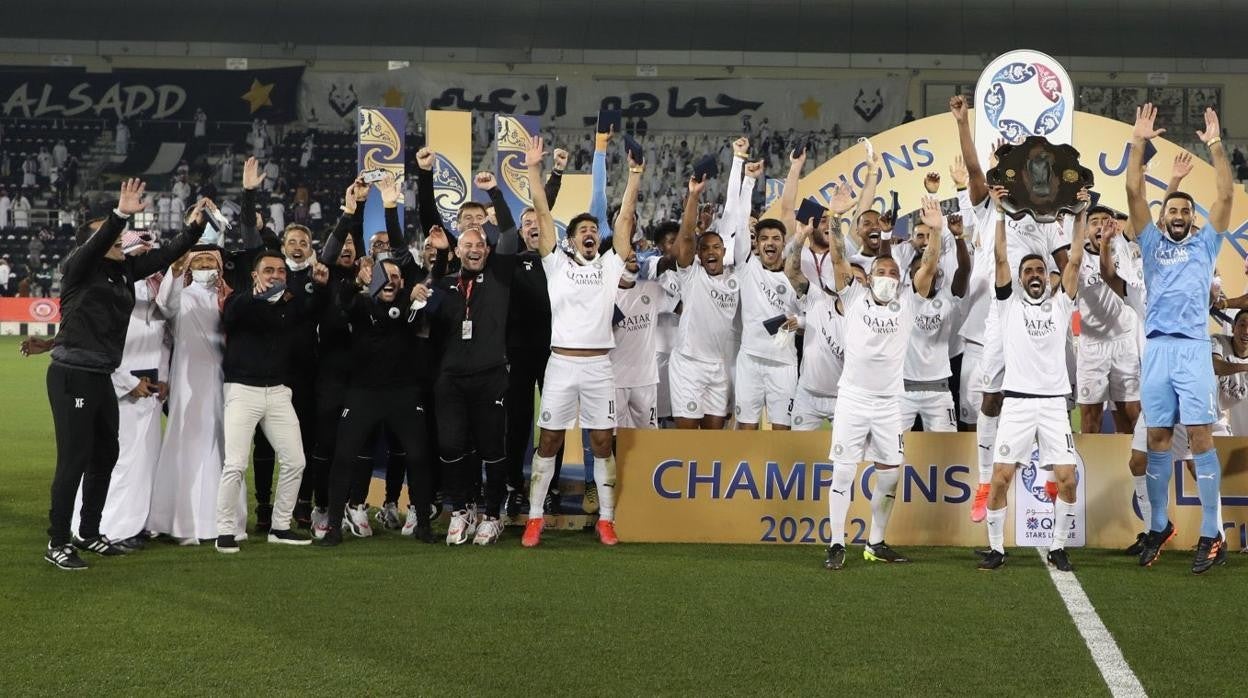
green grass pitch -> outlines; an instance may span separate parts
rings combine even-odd
[[[93,694],[298,695],[468,692],[489,695],[890,695],[1104,695],[1109,692],[1036,553],[1013,549],[1009,566],[995,573],[976,572],[970,550],[908,548],[916,562],[906,566],[867,565],[854,548],[844,572],[825,573],[819,546],[627,545],[605,550],[587,533],[549,532],[538,550],[521,549],[515,528],[494,548],[423,546],[388,531],[329,550],[244,543],[241,555],[222,557],[209,546],[185,548],[159,543],[124,559],[87,558],[93,568],[82,573],[60,573],[41,559],[54,451],[44,384],[45,357],[22,359],[15,338],[0,338],[0,667],[0,695]],[[1149,694],[1242,695],[1238,677],[1248,622],[1244,607],[1248,576],[1241,558],[1198,579],[1189,573],[1190,553],[1182,548],[1168,551],[1150,571],[1111,551],[1073,550],[1079,580]]]

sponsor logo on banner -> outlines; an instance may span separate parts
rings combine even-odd
[[[1045,488],[1045,471],[1039,467],[1039,449],[1033,449],[1028,462],[1019,466],[1014,478],[1015,546],[1048,547],[1052,543],[1054,535],[1065,535],[1067,547],[1081,547],[1086,545],[1085,486],[1084,479],[1086,472],[1082,459],[1076,451],[1077,499],[1075,509],[1075,520],[1073,528],[1061,532],[1055,531],[1054,503],[1049,497]]]

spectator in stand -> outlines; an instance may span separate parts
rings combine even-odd
[[[65,190],[67,194],[75,191],[78,183],[78,177],[80,165],[79,161],[76,155],[70,155],[65,165],[64,170]]]
[[[46,179],[50,178],[53,160],[51,155],[46,146],[40,146],[36,159],[38,167],[38,174],[40,178]]]
[[[182,174],[178,174],[171,188],[172,195],[176,199],[180,199],[184,206],[191,195],[191,188],[189,184],[186,180],[186,176]]]
[[[225,152],[222,154],[219,167],[219,183],[223,186],[228,186],[232,184],[234,171],[234,153],[231,145],[227,145]]]
[[[169,226],[162,229],[162,231],[171,231],[177,228],[184,217],[185,213],[185,205],[184,200],[175,196],[170,198]]]
[[[128,127],[124,122],[119,120],[116,126],[115,133],[115,154],[123,156],[127,155],[130,142],[130,131]]]
[[[29,227],[30,223],[30,215],[31,205],[29,200],[26,195],[25,190],[17,193],[12,206],[15,227],[24,229]]]
[[[10,227],[10,215],[13,204],[6,189],[0,188],[0,231]]]
[[[272,198],[269,205],[269,209],[272,228],[276,231],[283,231],[285,228],[285,208],[281,198]]]
[[[37,286],[35,295],[46,298],[52,297],[53,270],[45,260],[40,265],[34,276]]]
[[[185,159],[180,160],[175,169],[176,175],[184,181],[189,177],[190,169],[189,165]]]
[[[12,167],[10,157],[7,151],[0,150],[0,177],[7,179],[12,175]]]
[[[646,137],[648,130],[648,123],[643,116],[637,120],[635,127],[636,135],[639,137]]]
[[[32,269],[37,269],[41,266],[42,260],[42,253],[45,245],[38,235],[32,235],[28,247],[28,266]]]
[[[193,137],[198,140],[206,138],[207,120],[207,116],[202,108],[197,108],[194,114],[194,126]]]
[[[10,295],[9,285],[13,277],[8,255],[0,256],[0,297],[6,297]]]
[[[37,186],[37,180],[38,164],[34,156],[30,155],[24,162],[22,167],[23,173],[22,188],[32,188]]]
[[[167,193],[162,195],[156,200],[157,224],[157,228],[162,231],[171,229],[171,211],[172,195]]]
[[[69,155],[67,147],[63,139],[57,141],[52,151],[53,163],[55,167],[62,168],[66,165]]]
[[[280,169],[275,160],[270,159],[263,167],[264,179],[261,188],[263,192],[272,192],[280,176]]]
[[[320,203],[315,199],[311,199],[308,208],[308,214],[311,227],[315,230],[319,228],[323,221],[323,215]],[[409,207],[409,215],[411,215],[411,210]]]
[[[302,152],[300,160],[300,168],[306,170],[310,165],[313,160],[315,146],[313,136],[310,132],[303,141],[302,148]]]

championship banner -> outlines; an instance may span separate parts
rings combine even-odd
[[[891,190],[898,192],[904,214],[910,212],[926,193],[922,181],[929,170],[944,173],[960,153],[953,116],[947,113],[911,122],[873,136],[870,141],[882,158],[875,207],[878,211],[889,205],[883,195]],[[1127,211],[1124,174],[1133,125],[1100,116],[1074,112],[1074,147],[1081,152],[1081,161],[1094,172],[1100,203],[1119,211]],[[841,152],[799,181],[798,200],[807,196],[826,204],[830,201],[833,185],[852,184],[855,192],[861,191],[867,175],[864,146],[859,145]],[[1245,289],[1244,258],[1248,251],[1248,195],[1242,187],[1235,187],[1228,241],[1218,254],[1217,269],[1228,297],[1242,294]],[[1157,137],[1152,142],[1158,151],[1146,176],[1146,192],[1155,213],[1159,213],[1172,161],[1184,148]],[[1197,218],[1205,218],[1216,187],[1214,170],[1205,153],[1193,153],[1193,168],[1182,186],[1196,198]],[[952,183],[943,178],[939,198],[949,198],[955,195]],[[778,202],[767,209],[766,217],[779,216]]]
[[[525,152],[528,147],[529,139],[540,132],[539,118],[532,116],[508,116],[500,115],[495,118],[497,151],[495,172],[498,185],[514,219],[519,223],[521,211],[532,205],[525,164]]]
[[[902,120],[906,108],[908,79],[895,77],[843,80],[666,80],[658,78],[598,80],[587,77],[527,77],[514,74],[496,75],[467,74],[418,68],[368,73],[308,73],[302,83],[301,109],[304,119],[323,122],[349,118],[359,104],[381,104],[418,113],[427,110],[464,110],[481,114],[538,117],[542,124],[562,129],[582,129],[593,126],[601,109],[622,109],[625,125],[644,121],[644,129],[689,131],[708,130],[740,132],[748,124],[756,133],[765,118],[774,133],[791,128],[803,131],[829,130],[838,125],[843,133],[875,132]]]
[[[566,227],[568,222],[577,215],[588,212],[592,190],[592,174],[564,174],[562,178],[561,186],[555,205],[552,209],[552,215],[555,220],[556,232],[559,239],[563,239],[566,234]]]
[[[1073,144],[1073,115],[1075,92],[1073,84],[1063,66],[1055,59],[1039,51],[1019,50],[1001,55],[986,66],[976,85],[974,123],[975,144],[981,165],[986,170],[993,144],[999,137],[1016,145],[1029,136],[1043,136],[1053,144]]]
[[[284,123],[297,119],[296,101],[304,72],[303,67],[237,71],[229,70],[142,70],[118,69],[108,73],[88,73],[81,69],[0,67],[0,116],[27,118],[153,119],[192,120],[197,109],[202,108],[212,121],[249,121],[261,118],[273,123]]]
[[[6,298],[0,297],[0,322],[25,323],[60,323],[60,302],[58,298],[27,297],[23,298]]]
[[[401,184],[405,174],[405,142],[406,114],[402,109],[386,108],[362,108],[358,109],[357,161],[358,171],[382,170],[397,176]],[[380,194],[375,187],[370,187],[364,213],[364,233],[365,250],[360,254],[366,254],[374,234],[386,230],[385,215]],[[398,209],[400,228],[404,226],[404,206],[400,205]]]
[[[771,432],[648,430],[620,429],[617,442],[618,484],[616,528],[622,541],[633,542],[793,543],[827,545],[830,537],[828,495],[834,469],[828,456],[831,432]],[[942,434],[918,432],[905,434],[906,463],[887,531],[887,541],[896,545],[940,545],[981,548],[988,541],[985,525],[969,521],[971,500],[977,483],[975,434],[967,433]],[[1082,458],[1079,513],[1084,545],[1100,548],[1125,548],[1145,526],[1134,510],[1133,481],[1128,468],[1130,435],[1075,435],[1076,447]],[[1215,438],[1223,466],[1222,497],[1224,533],[1231,549],[1244,548],[1248,525],[1248,438]],[[1185,547],[1196,541],[1201,513],[1195,482],[1177,461],[1171,486],[1171,517],[1181,536],[1174,545]],[[875,482],[873,466],[861,464],[851,492],[852,501],[845,528],[847,545],[865,545],[871,519],[870,496]],[[1045,545],[1048,538],[1021,536],[1013,516],[1006,520],[1006,537],[1020,545]],[[1009,506],[1013,509],[1032,507],[1015,489]],[[1037,516],[1036,529],[1047,525]],[[1024,479],[1021,467],[1015,480]]]
[[[441,216],[450,233],[458,235],[456,216],[461,205],[470,200],[473,174],[472,151],[472,114],[464,111],[430,111],[425,112],[427,144],[437,155],[433,170],[434,198]]]

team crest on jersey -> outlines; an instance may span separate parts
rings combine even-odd
[[[388,317],[391,319],[398,319],[400,315],[400,310],[396,307],[391,307],[387,312]]]
[[[898,302],[894,301],[889,303],[888,308],[891,312],[898,312],[900,307]]]
[[[943,301],[938,298],[933,300],[933,308],[939,310],[943,305]]]
[[[999,449],[1000,455],[1004,456],[1008,456],[1010,452],[1009,445],[1003,444]]]
[[[1086,386],[1084,386],[1080,388],[1080,395],[1085,397],[1089,395],[1090,391],[1090,389]]]
[[[313,283],[309,281],[305,285],[305,292],[309,294],[313,293],[314,288]]]
[[[727,288],[732,289],[736,290],[737,286],[735,279],[729,279],[727,282]]]
[[[649,295],[642,295],[641,297],[641,301],[643,305],[649,305],[651,302]]]
[[[784,295],[786,292],[786,288],[784,284],[780,284],[776,286],[775,290],[778,295]]]
[[[687,410],[691,412],[693,412],[697,410],[697,403],[692,401],[687,404]]]
[[[1043,312],[1048,313],[1052,311],[1052,303],[1047,301],[1041,305],[1041,309]]]
[[[548,411],[543,411],[541,415],[542,422],[549,422],[551,419],[551,413]]]
[[[233,270],[235,265],[233,261],[226,261],[224,266],[226,270]]]
[[[838,456],[843,455],[845,449],[843,445],[839,443],[834,445],[833,450],[834,454]]]
[[[795,426],[801,425],[803,423],[804,419],[802,416],[798,415],[793,418],[793,422]]]

